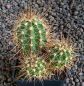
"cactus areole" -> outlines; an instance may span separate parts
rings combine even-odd
[[[30,21],[23,20],[17,29],[16,33],[17,31],[17,38],[19,45],[22,50],[22,51],[24,54],[25,55],[29,55],[32,51],[34,53],[38,52],[41,47],[44,47],[46,42],[47,42],[46,35],[46,31],[41,21],[36,17],[35,17]]]

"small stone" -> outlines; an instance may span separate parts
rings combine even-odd
[[[77,69],[77,65],[75,65],[75,69]]]
[[[8,9],[12,7],[10,6],[12,5],[8,4],[6,6]]]
[[[81,76],[84,74],[81,72],[78,74]]]
[[[78,13],[78,11],[74,11],[76,12],[73,14],[77,15]]]
[[[67,78],[66,81],[66,83],[69,83],[69,78]]]
[[[73,77],[69,78],[73,81]]]
[[[55,17],[49,16],[51,22],[55,19],[53,18]]]
[[[2,27],[5,28],[5,24],[2,24]]]
[[[75,16],[75,20],[76,19],[79,17]]]
[[[74,81],[79,82],[79,80],[77,79]]]
[[[73,81],[72,80],[72,84],[75,86],[75,82]]]

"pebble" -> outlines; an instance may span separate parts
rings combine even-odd
[[[8,4],[5,6],[9,9],[12,7],[10,6],[12,5]]]
[[[74,80],[77,82],[79,82],[79,79]]]
[[[81,72],[78,74],[81,76],[84,74]]]
[[[66,81],[66,83],[69,83],[69,78],[67,78]]]
[[[72,80],[72,85],[75,86],[75,82],[73,81]]]

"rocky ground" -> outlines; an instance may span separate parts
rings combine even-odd
[[[60,37],[60,34],[63,33],[65,37],[69,36],[73,40],[75,47],[79,48],[78,49],[77,52],[78,56],[77,59],[78,59],[74,66],[69,70],[68,70],[66,74],[67,76],[65,82],[65,86],[84,86],[84,51],[84,0],[0,0],[0,86],[15,86],[14,84],[12,85],[12,82],[14,78],[14,72],[11,73],[11,71],[14,71],[14,68],[11,68],[10,65],[14,65],[15,62],[11,60],[11,62],[9,59],[14,56],[16,52],[16,49],[15,49],[11,51],[15,45],[14,44],[12,41],[12,32],[13,26],[19,15],[22,11],[30,7],[31,5],[32,9],[37,13],[38,11],[40,15],[44,17],[48,20],[50,25],[52,25],[53,32],[54,36],[56,36]],[[15,58],[17,56],[13,57]],[[8,68],[9,66],[9,70]],[[7,69],[4,69],[5,68]]]

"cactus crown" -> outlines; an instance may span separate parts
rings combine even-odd
[[[21,48],[22,48],[22,53],[23,51],[24,55],[29,55],[31,51],[32,52],[36,52],[34,53],[39,52],[37,51],[41,48],[39,47],[44,47],[46,42],[47,42],[46,35],[46,31],[41,21],[36,17],[33,19],[31,20],[33,21],[25,21],[25,20],[21,22],[21,23],[17,30],[17,34],[18,42]]]

